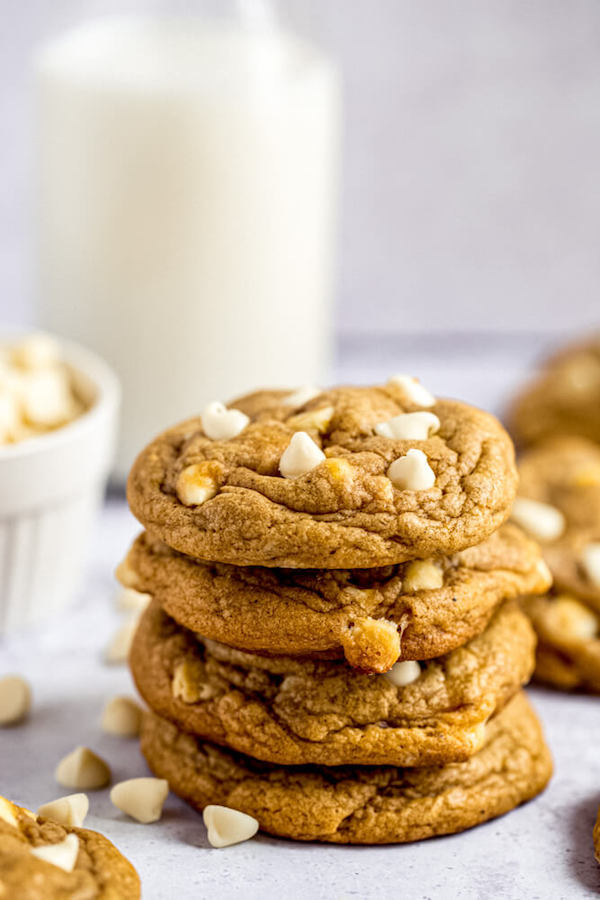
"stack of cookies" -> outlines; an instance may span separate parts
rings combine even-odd
[[[142,730],[141,748],[152,770],[197,809],[219,804],[253,816],[264,831],[291,838],[346,843],[402,842],[459,831],[506,812],[541,791],[551,775],[551,760],[537,719],[521,689],[533,670],[535,636],[514,598],[546,591],[550,580],[536,543],[507,520],[517,487],[512,442],[494,417],[455,401],[436,399],[411,376],[395,376],[385,386],[257,392],[226,406],[211,403],[202,414],[163,433],[138,456],[127,485],[130,507],[145,527],[117,572],[124,585],[152,596],[133,643],[129,661],[138,687],[150,708]]]

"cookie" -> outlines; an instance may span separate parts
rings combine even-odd
[[[527,598],[523,600],[524,609],[530,617],[538,638],[535,675],[536,680],[563,690],[584,690],[600,694],[600,617],[596,612],[575,598],[564,594],[556,595],[551,594],[543,597]]]
[[[388,675],[364,675],[342,662],[305,660],[291,657],[265,657],[249,654],[199,637],[175,624],[154,600],[143,615],[131,648],[130,663],[136,686],[150,707],[185,730],[268,762],[292,765],[438,765],[467,758],[483,746],[485,722],[529,680],[534,668],[535,635],[526,617],[514,602],[500,607],[483,633],[460,648],[421,667],[415,663],[402,663]]]
[[[542,526],[544,516],[559,516],[555,527],[546,534],[540,532],[537,536],[541,544],[544,557],[550,567],[557,589],[573,594],[600,611],[600,447],[582,438],[565,437],[552,439],[531,449],[521,457],[519,464],[520,479],[519,496],[548,505],[549,509],[542,508]],[[526,525],[525,519],[517,518],[521,524]],[[518,500],[514,507],[518,512]]]
[[[105,836],[87,829],[63,826],[49,819],[36,816],[27,810],[0,798],[0,896],[16,900],[93,900],[137,900],[141,895],[140,881],[137,873],[131,864]],[[34,855],[31,849],[62,843],[71,835],[78,837],[75,846],[77,853],[73,869],[69,871]]]
[[[408,389],[405,381],[393,379],[383,387],[343,387],[326,390],[298,406],[288,391],[263,391],[239,399],[223,414],[235,416],[225,430],[235,436],[211,439],[214,423],[207,413],[164,432],[139,454],[128,480],[128,498],[132,511],[150,533],[176,550],[193,557],[238,565],[305,568],[366,568],[460,550],[484,540],[506,520],[516,489],[515,455],[509,437],[494,416],[456,401],[432,398],[417,384]]]
[[[221,804],[244,812],[258,819],[261,829],[272,834],[299,840],[354,844],[402,843],[461,831],[503,814],[540,793],[551,777],[552,761],[537,718],[522,691],[487,725],[485,746],[467,761],[439,767],[411,768],[383,767],[278,767],[228,751],[178,730],[173,724],[151,713],[145,718],[140,746],[153,772],[169,781],[172,790],[200,810],[209,804]]]
[[[600,863],[600,811],[599,809],[598,817],[595,824],[593,831],[593,839],[595,855],[595,858],[598,863]]]
[[[206,564],[178,554],[145,533],[138,537],[125,560],[126,583],[153,595],[176,621],[195,632],[243,650],[269,654],[342,656],[363,671],[383,672],[399,659],[425,659],[443,655],[482,631],[502,599],[548,590],[550,579],[537,546],[514,525],[507,524],[483,543],[450,556],[367,570],[303,570],[229,566],[225,564]]]
[[[519,396],[515,399],[507,416],[510,431],[520,445],[532,444],[556,435],[576,435],[600,442],[600,334],[592,339],[569,346],[546,361],[537,377],[527,384]]]

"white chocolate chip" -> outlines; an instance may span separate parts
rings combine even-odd
[[[417,412],[400,414],[387,421],[375,424],[375,432],[380,436],[392,439],[419,440],[424,440],[438,432],[440,427],[440,420],[434,413],[419,411]]]
[[[558,595],[549,606],[547,614],[547,625],[556,635],[558,639],[571,638],[582,640],[592,640],[598,635],[598,618],[590,609],[577,600],[567,595]]]
[[[16,724],[26,718],[31,706],[31,692],[27,681],[18,675],[7,675],[0,679],[0,726]]]
[[[309,472],[325,460],[325,455],[306,432],[299,431],[294,433],[287,447],[281,455],[279,467],[281,474],[286,478],[297,478]]]
[[[0,443],[7,443],[15,439],[19,432],[20,426],[20,409],[17,399],[14,394],[0,387]]]
[[[285,397],[282,401],[283,404],[292,407],[301,407],[319,395],[322,391],[317,387],[310,385],[306,385],[300,387],[296,390]]]
[[[133,699],[122,696],[115,696],[107,702],[103,711],[101,723],[103,731],[120,737],[134,737],[139,736],[143,714],[141,707]]]
[[[167,780],[151,777],[139,777],[120,782],[113,787],[110,793],[110,799],[114,806],[140,823],[147,824],[160,820],[162,813],[163,806],[169,791],[169,786]]]
[[[18,809],[12,802],[1,796],[0,797],[0,819],[10,825],[17,827],[18,823],[17,815]]]
[[[315,430],[320,433],[324,433],[328,428],[334,413],[334,406],[326,406],[318,409],[308,411],[297,415],[288,420],[287,424],[291,427],[298,430]]]
[[[76,834],[70,833],[61,841],[57,843],[31,847],[30,853],[42,861],[49,863],[62,869],[67,872],[73,872],[79,851],[79,840]]]
[[[411,376],[403,374],[396,374],[390,378],[390,383],[401,389],[403,393],[408,400],[416,405],[424,407],[429,407],[435,405],[436,401],[435,397],[415,378]]]
[[[127,661],[132,642],[138,625],[138,617],[134,616],[119,627],[105,649],[104,654],[104,659],[106,663],[113,664],[125,663]]]
[[[410,593],[425,590],[433,590],[441,588],[444,582],[443,574],[439,566],[432,559],[426,559],[422,560],[414,560],[408,566],[402,584],[402,590],[406,593]]]
[[[196,506],[202,504],[216,495],[218,488],[216,481],[207,470],[206,466],[201,463],[188,466],[182,470],[178,477],[176,485],[176,492],[179,499],[185,506]]]
[[[56,365],[60,358],[60,350],[56,341],[48,335],[39,333],[29,335],[13,348],[11,354],[13,363],[24,368],[31,369],[47,368]]]
[[[551,505],[534,500],[518,497],[514,502],[510,516],[511,520],[528,532],[531,536],[540,541],[551,541],[560,537],[565,527],[565,520],[561,511]]]
[[[85,793],[77,793],[62,797],[44,804],[38,808],[36,815],[51,819],[66,827],[81,827],[89,810],[89,799]]]
[[[394,461],[387,470],[387,474],[394,486],[401,490],[419,491],[429,489],[435,485],[435,475],[428,462],[427,456],[421,450],[411,449],[403,456]]]
[[[64,423],[74,417],[73,404],[70,385],[66,372],[56,369],[33,371],[28,375],[24,383],[23,400],[23,412],[26,421],[34,426],[53,427]]]
[[[583,568],[588,579],[594,587],[600,589],[600,543],[594,542],[584,547],[582,554],[582,562]]]
[[[216,848],[221,848],[232,845],[251,839],[258,831],[259,823],[254,817],[234,809],[218,805],[208,805],[203,812],[203,820],[206,827],[209,843]]]
[[[102,788],[109,783],[111,776],[110,768],[98,755],[85,746],[79,746],[60,761],[55,770],[55,778],[58,783],[67,788],[82,790]]]
[[[126,557],[117,567],[115,571],[116,578],[123,587],[137,590],[139,586],[140,580],[137,573],[130,564]]]
[[[202,428],[206,436],[214,440],[228,440],[241,433],[250,421],[249,417],[240,410],[227,408],[221,402],[215,401],[205,407],[201,415]]]
[[[146,608],[152,598],[151,594],[142,592],[130,587],[124,587],[118,593],[116,599],[116,604],[119,609],[135,613],[142,613]]]
[[[403,687],[414,682],[420,677],[421,669],[417,661],[409,660],[396,662],[393,667],[383,676],[396,687]]]

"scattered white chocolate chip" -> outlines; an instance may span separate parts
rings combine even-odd
[[[333,406],[327,406],[317,409],[298,414],[287,421],[288,426],[300,431],[315,430],[320,433],[324,433],[328,429],[335,410]]]
[[[600,543],[594,542],[584,547],[582,554],[582,562],[583,568],[588,579],[594,587],[600,589]]]
[[[558,639],[566,637],[584,640],[594,639],[598,633],[598,618],[590,609],[574,598],[567,595],[559,595],[549,605],[547,615],[547,625],[556,635]]]
[[[141,707],[132,698],[121,696],[115,696],[108,701],[104,708],[101,723],[103,731],[120,737],[134,737],[139,735],[143,714]]]
[[[138,625],[138,617],[133,616],[118,628],[104,651],[104,659],[106,663],[113,664],[125,663],[127,661],[132,642]]]
[[[76,834],[70,833],[61,841],[57,843],[31,847],[30,853],[39,859],[58,867],[67,872],[72,872],[76,862],[79,850],[79,840]]]
[[[319,395],[322,391],[317,387],[310,385],[305,385],[300,387],[293,392],[287,395],[282,401],[283,404],[292,407],[299,407],[304,405]]]
[[[408,566],[402,582],[402,588],[403,592],[410,593],[425,590],[433,590],[441,588],[444,582],[443,574],[441,569],[432,559],[426,559],[422,560],[414,560]]]
[[[250,421],[249,417],[240,410],[227,408],[221,402],[215,401],[205,407],[201,415],[202,428],[206,436],[214,440],[228,440],[241,433]]]
[[[419,411],[417,412],[400,414],[387,421],[375,424],[375,432],[380,436],[392,439],[424,440],[438,432],[440,427],[440,420],[434,413]]]
[[[420,491],[429,489],[435,485],[435,475],[429,464],[427,457],[423,451],[416,449],[411,449],[405,455],[392,462],[386,472],[393,485],[401,490]]]
[[[396,687],[403,687],[414,682],[420,677],[421,669],[417,661],[409,660],[396,662],[388,672],[384,673],[384,677]]]
[[[403,374],[396,374],[389,379],[390,383],[401,389],[407,399],[416,405],[424,407],[429,407],[435,405],[436,399],[415,377]]]
[[[13,363],[27,369],[47,368],[58,364],[60,360],[60,350],[56,341],[48,335],[41,333],[35,333],[26,337],[12,349],[11,355]]]
[[[110,793],[110,799],[114,806],[139,822],[145,824],[151,823],[160,819],[164,803],[168,794],[169,786],[167,780],[151,777],[139,777],[120,782],[113,787]]]
[[[0,797],[0,819],[10,825],[17,827],[18,825],[17,813],[18,809],[12,802],[1,796]]]
[[[130,587],[124,587],[117,593],[116,600],[116,604],[118,608],[124,611],[129,611],[135,613],[142,613],[146,608],[152,598],[151,594],[142,592]]]
[[[177,479],[176,492],[179,499],[185,506],[196,506],[202,504],[216,495],[218,487],[216,482],[203,463],[191,465],[183,469]]]
[[[13,725],[23,720],[27,715],[31,706],[31,692],[27,681],[19,675],[8,675],[0,678],[0,726]]]
[[[539,501],[517,497],[513,505],[510,518],[538,541],[551,541],[560,537],[565,527],[565,520],[561,511],[551,505]]]
[[[81,827],[89,810],[89,799],[85,793],[77,793],[62,797],[44,804],[38,808],[36,815],[51,819],[66,827]]]
[[[325,455],[306,432],[299,431],[294,433],[287,447],[281,455],[279,467],[281,474],[286,478],[297,478],[309,472],[325,460]]]
[[[203,812],[203,818],[209,842],[214,848],[221,848],[232,845],[251,839],[258,831],[259,823],[254,817],[234,809],[218,805],[208,805]]]
[[[102,788],[110,782],[111,775],[110,768],[98,755],[85,746],[78,746],[58,763],[55,772],[55,780],[64,787],[82,790]]]

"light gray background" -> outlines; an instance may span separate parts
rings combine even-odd
[[[281,9],[294,7],[305,20],[309,6],[319,38],[340,61],[346,81],[346,136],[337,320],[343,334],[385,335],[425,331],[579,331],[599,320],[600,148],[600,4],[595,0],[418,0],[282,0]],[[0,321],[33,320],[34,268],[32,245],[32,115],[28,65],[32,49],[41,40],[91,16],[122,11],[199,12],[203,3],[156,0],[117,3],[106,0],[0,0],[2,31],[0,39]]]

